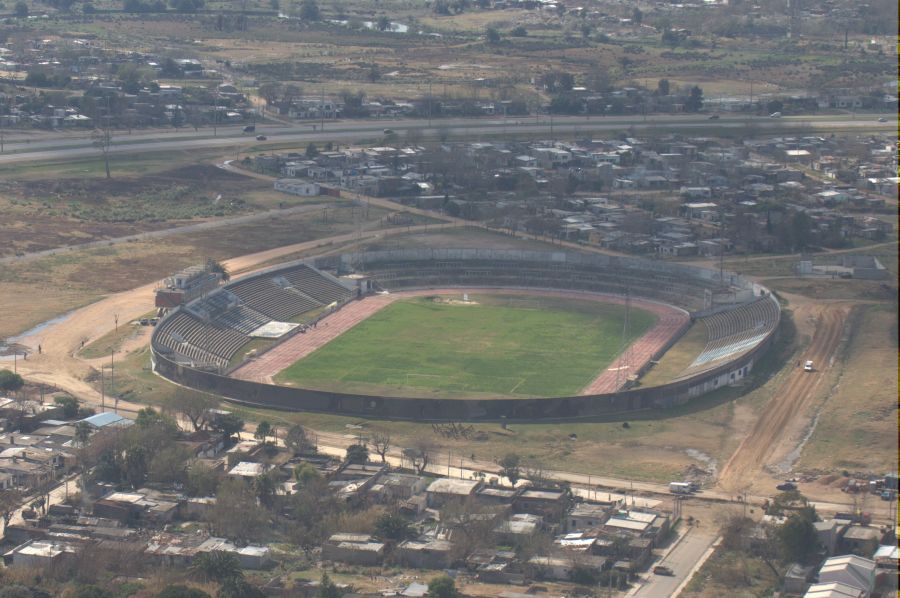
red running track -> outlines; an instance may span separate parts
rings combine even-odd
[[[274,375],[349,330],[396,300],[420,296],[474,294],[488,292],[510,295],[548,296],[597,301],[616,304],[625,304],[625,298],[617,295],[570,291],[550,291],[535,289],[483,288],[464,289],[454,288],[404,291],[374,296],[351,302],[338,311],[329,315],[305,333],[297,334],[233,371],[230,376],[241,379],[272,384]],[[685,311],[665,304],[633,297],[630,302],[634,307],[655,313],[657,322],[630,346],[626,354],[618,358],[581,391],[582,395],[614,392],[625,384],[629,372],[639,371],[660,350],[688,324],[689,316]]]

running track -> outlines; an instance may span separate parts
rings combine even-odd
[[[240,379],[268,383],[273,383],[273,376],[300,359],[308,355],[396,300],[420,296],[473,294],[487,291],[508,295],[550,296],[574,299],[594,300],[606,303],[625,304],[625,298],[617,295],[569,291],[555,291],[500,288],[493,289],[479,288],[466,289],[456,288],[404,291],[367,297],[360,301],[352,301],[341,309],[320,321],[316,328],[295,335],[232,372],[231,376]],[[629,371],[638,371],[675,336],[681,333],[689,322],[689,314],[683,310],[664,304],[644,299],[631,298],[630,302],[633,307],[648,311],[657,316],[657,322],[628,348],[626,364],[623,354],[581,391],[582,395],[614,392],[624,385]]]

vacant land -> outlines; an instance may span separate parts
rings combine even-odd
[[[814,430],[803,449],[798,465],[799,470],[822,470],[831,472],[844,470],[880,473],[896,467],[897,451],[896,425],[898,412],[896,391],[898,382],[897,356],[898,330],[896,306],[862,306],[852,315],[848,327],[850,338],[838,363],[840,370],[836,381],[826,401],[820,408]]]
[[[468,296],[474,304],[451,303],[425,298],[394,303],[278,375],[278,382],[336,390],[378,389],[384,391],[422,390],[430,394],[488,394],[522,396],[575,395],[621,352],[624,307],[586,301],[481,294]],[[653,315],[632,308],[630,333],[625,342],[632,342],[653,324]]]
[[[332,206],[342,202],[333,198],[302,198],[275,192],[269,182],[233,173],[199,161],[197,156],[185,157],[185,165],[173,167],[178,157],[168,156],[166,160],[155,157],[137,157],[117,165],[113,179],[106,179],[102,173],[102,163],[95,160],[77,162],[50,174],[45,165],[22,166],[0,183],[0,211],[5,215],[0,224],[0,236],[5,240],[0,249],[0,256],[33,252],[153,231],[265,210],[317,203]]]

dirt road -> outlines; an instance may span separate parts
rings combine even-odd
[[[845,320],[849,310],[845,305],[825,305],[799,307],[794,316],[807,317],[811,315],[816,318],[815,331],[810,344],[795,368],[769,401],[748,435],[722,469],[719,478],[719,487],[736,492],[740,489],[752,488],[759,483],[764,468],[771,460],[779,444],[798,423],[803,421],[819,391],[826,374],[833,366],[833,361],[841,339]],[[812,360],[817,371],[805,372],[801,366],[804,360]]]

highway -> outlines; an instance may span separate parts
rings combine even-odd
[[[717,121],[702,115],[672,115],[596,117],[570,117],[566,116],[457,118],[432,121],[430,125],[423,119],[375,120],[354,120],[325,123],[324,131],[319,123],[290,126],[276,125],[259,125],[254,133],[243,133],[241,127],[218,127],[215,137],[211,129],[181,129],[126,132],[113,131],[110,153],[118,155],[192,149],[236,148],[254,146],[260,147],[290,144],[304,145],[310,142],[340,142],[347,143],[383,139],[385,130],[390,129],[402,139],[410,129],[420,131],[423,136],[468,139],[522,135],[549,138],[597,133],[608,134],[626,131],[676,131],[711,134],[748,128],[748,133],[756,136],[764,133],[825,134],[848,131],[869,132],[897,132],[896,117],[884,123],[878,122],[879,115],[839,115],[772,118],[740,116],[722,116]],[[0,157],[1,164],[79,159],[91,154],[100,155],[100,150],[94,147],[90,135],[83,132],[67,132],[25,140],[8,140]],[[256,141],[256,134],[266,135],[266,141]]]

